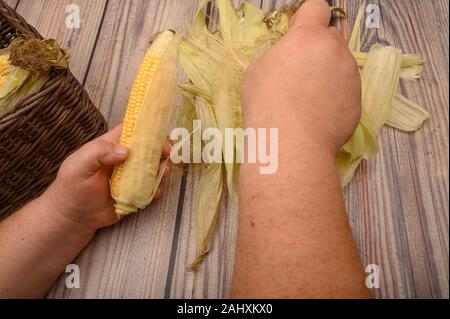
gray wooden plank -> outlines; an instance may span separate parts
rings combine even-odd
[[[290,0],[263,0],[261,4],[261,8],[265,11],[267,12],[275,10],[283,6],[291,4],[293,2]]]
[[[18,4],[19,0],[4,0],[4,2],[12,8],[16,8],[17,4]]]
[[[202,167],[198,166],[190,167],[188,183],[186,189],[186,197],[184,203],[175,266],[170,287],[171,291],[170,298],[227,298],[229,292],[232,274],[234,258],[237,223],[237,207],[227,200],[227,196],[225,196],[222,202],[218,226],[214,238],[212,250],[203,263],[196,272],[187,272],[187,267],[196,257],[197,250],[196,239],[195,208],[198,182],[201,176],[202,171]]]
[[[90,56],[95,44],[95,39],[101,20],[106,0],[97,0],[93,1],[85,0],[63,0],[59,1],[43,0],[21,0],[17,7],[17,12],[20,14],[46,38],[56,38],[62,45],[62,47],[68,49],[71,56],[70,63],[70,68],[73,74],[81,81],[83,79],[87,69]],[[66,12],[67,5],[75,4],[80,8],[81,22],[81,29],[67,28],[65,21],[68,15]]]
[[[428,108],[432,117],[421,130],[415,134],[405,134],[391,130],[393,140],[398,156],[397,175],[405,225],[411,257],[411,264],[416,294],[420,298],[448,298],[448,158],[448,22],[439,22],[431,16],[445,18],[444,11],[436,10],[437,6],[448,7],[448,1],[437,1],[437,4],[425,1],[407,2],[402,0],[394,2],[380,2],[384,20],[382,36],[391,44],[401,48],[406,52],[420,52],[424,57],[426,64],[422,80],[416,83],[402,81],[400,89],[402,94],[410,97]]]

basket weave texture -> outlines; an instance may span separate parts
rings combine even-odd
[[[59,167],[64,159],[84,144],[106,132],[107,125],[103,117],[91,101],[81,85],[69,71],[63,71],[49,79],[38,92],[25,98],[17,103],[11,111],[0,116],[0,220],[13,213],[30,201],[42,194],[55,178]],[[21,34],[42,39],[41,35],[10,7],[0,0],[0,49],[7,47],[17,34]]]

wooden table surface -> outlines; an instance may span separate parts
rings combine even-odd
[[[379,137],[380,152],[376,158],[362,164],[353,181],[345,190],[349,218],[364,264],[377,264],[381,270],[381,287],[375,291],[378,298],[449,298],[449,190],[448,185],[449,145],[448,70],[449,48],[448,22],[449,4],[447,0],[371,0],[362,2],[378,4],[381,9],[382,24],[380,29],[363,29],[363,49],[367,50],[375,42],[394,45],[407,53],[420,53],[426,61],[423,77],[417,82],[401,81],[400,92],[427,108],[432,117],[417,133],[407,134],[388,128],[383,129]],[[81,271],[81,289],[65,289],[65,273],[61,276],[49,293],[48,298],[222,298],[228,295],[232,273],[236,239],[237,211],[236,206],[224,199],[213,251],[197,273],[186,273],[186,267],[195,256],[196,244],[194,209],[195,187],[201,175],[201,168],[195,167],[186,169],[177,168],[166,183],[166,196],[141,213],[128,218],[116,226],[101,231],[75,261]],[[176,29],[189,24],[195,13],[197,0],[7,0],[10,4],[45,36],[59,39],[71,53],[71,68],[112,127],[119,123],[124,113],[133,80],[152,34],[163,29]],[[336,22],[344,34],[348,35],[360,4],[359,0],[334,0],[334,4],[342,6],[349,13],[349,19]],[[81,8],[82,24],[80,29],[66,28],[66,6],[73,3]],[[279,0],[251,0],[257,5],[268,10],[290,2]],[[212,10],[211,15],[217,20],[217,14]]]

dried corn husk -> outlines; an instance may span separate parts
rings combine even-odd
[[[389,47],[385,47],[375,44],[370,51],[364,68],[361,73],[362,83],[362,115],[360,123],[352,138],[343,148],[338,157],[337,165],[342,185],[346,185],[351,179],[355,171],[361,160],[370,158],[377,153],[377,146],[376,137],[382,126],[386,123],[390,116],[393,102],[395,98],[401,67],[401,51],[397,49]]]
[[[388,125],[400,130],[407,132],[413,132],[419,129],[423,124],[429,117],[429,113],[424,109],[417,104],[404,97],[400,95],[396,95],[395,99],[392,105],[391,113],[387,122]]]
[[[288,31],[289,22],[302,2],[296,2],[291,5],[265,15],[260,9],[245,1],[240,8],[235,9],[230,0],[213,0],[219,11],[220,23],[217,30],[208,30],[202,10],[212,0],[201,0],[196,18],[191,28],[190,33],[181,46],[180,62],[191,82],[179,85],[191,102],[184,103],[179,123],[185,123],[194,117],[198,119],[205,118],[205,109],[209,117],[214,117],[214,125],[220,129],[241,127],[243,122],[239,97],[239,93],[243,74],[252,61],[262,55]],[[339,154],[336,161],[342,186],[350,182],[361,161],[374,157],[378,153],[377,136],[382,127],[386,124],[405,131],[412,131],[419,128],[428,117],[428,113],[418,105],[396,93],[399,79],[415,80],[420,77],[423,66],[423,58],[414,54],[403,54],[397,48],[374,45],[369,52],[361,52],[361,25],[364,15],[364,7],[360,7],[348,45],[358,63],[361,70],[363,93],[361,120],[352,138],[348,141]],[[236,163],[210,165],[202,178],[197,190],[202,201],[197,207],[198,257],[189,269],[195,270],[211,247],[212,235],[217,222],[220,200],[223,190],[218,184],[223,180],[231,197],[237,199],[238,167]],[[211,108],[204,108],[199,115],[198,100]],[[345,17],[345,12],[336,6],[330,9],[336,11]],[[235,148],[235,154],[243,151]],[[186,125],[191,131],[193,126]],[[195,111],[193,104],[198,105]]]
[[[364,111],[368,114],[375,132],[379,131],[389,118],[391,112],[391,108],[397,91],[399,80],[401,65],[401,51],[392,47],[385,47],[375,44],[370,50],[368,59],[361,75],[362,79],[362,103]]]
[[[401,60],[401,67],[400,78],[408,80],[416,80],[420,78],[422,72],[424,61],[420,56],[412,54],[405,54],[407,55],[402,55]],[[360,68],[363,69],[367,59],[369,53],[359,52],[352,52]]]
[[[220,205],[223,191],[223,168],[221,164],[210,164],[202,174],[198,187],[197,206],[196,213],[197,229],[198,255],[194,261],[188,266],[188,271],[195,271],[210,251],[215,229],[216,229],[219,216]]]
[[[41,74],[50,71],[50,69],[68,69],[68,55],[65,51],[61,49],[59,43],[53,39],[43,40],[22,36],[18,36],[10,45],[10,58],[13,65],[29,70],[33,74]]]
[[[218,126],[221,131],[223,139],[222,143],[227,146],[225,138],[225,130],[228,128],[243,128],[243,123],[239,91],[241,80],[238,74],[233,73],[238,72],[226,67],[221,73],[217,74],[216,80],[213,86],[212,101],[212,105],[214,105],[214,114],[217,120]],[[226,172],[227,187],[232,199],[237,200],[237,190],[238,180],[239,164],[235,162],[235,158],[225,158],[225,151],[226,147],[223,147]]]
[[[385,48],[380,45],[375,44],[368,53],[361,52],[361,25],[364,14],[364,9],[362,5],[359,10],[349,43],[349,48],[352,52],[361,70],[363,90],[362,110],[363,114],[360,125],[365,122],[365,126],[370,128],[371,134],[362,134],[361,130],[357,130],[338,156],[337,164],[343,187],[349,183],[361,161],[374,156],[374,142],[376,146],[376,137],[384,124],[386,124],[404,131],[411,132],[418,129],[428,117],[428,113],[420,106],[397,94],[397,88],[400,78],[407,80],[418,80],[421,75],[424,61],[419,55],[411,54],[402,55],[400,50],[390,47]],[[351,144],[358,135],[359,144]],[[361,141],[366,140],[366,145]]]
[[[188,271],[195,271],[202,262],[211,249],[212,242],[215,228],[216,228],[219,215],[220,205],[222,197],[224,180],[223,167],[221,164],[210,164],[202,174],[198,187],[196,205],[197,236],[198,246],[198,254],[196,258],[188,267]],[[209,103],[201,98],[197,98],[195,105],[199,120],[202,122],[203,130],[210,128],[218,128],[213,110]]]
[[[194,96],[197,108],[196,112],[198,117],[206,127],[213,125],[221,130],[223,137],[226,128],[241,128],[243,124],[239,92],[244,72],[250,63],[255,51],[257,39],[269,33],[267,25],[263,21],[264,15],[260,9],[249,3],[244,3],[240,9],[235,9],[228,0],[217,0],[220,17],[220,32],[209,31],[200,7],[189,36],[181,46],[180,61],[191,83],[181,85],[182,90]],[[198,202],[197,210],[198,256],[188,270],[195,270],[210,249],[212,231],[215,226],[214,222],[198,222],[204,220],[215,221],[218,217],[211,218],[211,214],[219,214],[220,200],[223,188],[217,187],[216,183],[200,182],[198,187],[199,199],[213,204],[206,205]],[[232,159],[227,163],[210,165],[202,177],[202,181],[214,177],[217,182],[226,181],[227,189],[232,199],[237,200],[237,191],[239,164]],[[190,102],[185,104],[186,110],[182,109],[180,122],[187,122],[186,118],[193,114]],[[239,12],[243,12],[245,18],[241,19],[237,16]],[[235,149],[233,154],[235,159],[237,151],[243,152]],[[203,101],[200,109],[198,101]]]
[[[52,76],[52,71],[63,70],[68,68],[68,54],[62,50],[56,40],[42,40],[20,36],[10,44],[7,49],[0,50],[0,56],[8,55],[10,64],[13,68],[11,72],[4,78],[0,82],[0,115],[7,113],[22,99],[38,91],[45,81]]]

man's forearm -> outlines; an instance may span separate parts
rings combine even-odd
[[[70,262],[74,259],[93,236],[93,231],[66,219],[56,212],[47,197],[43,195],[26,206],[0,224],[0,297],[7,298],[36,298],[43,297],[56,279]]]
[[[305,298],[314,297],[369,297],[370,293],[364,288],[364,274],[348,223],[333,153],[324,151],[319,145],[310,145],[298,139],[294,140],[288,136],[300,136],[296,126],[286,125],[284,129],[280,129],[280,147],[279,170],[275,175],[259,175],[257,165],[247,164],[242,166],[241,171],[239,227],[235,272],[232,293],[233,297]]]

